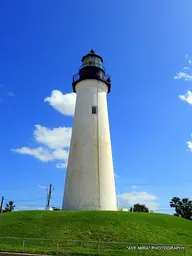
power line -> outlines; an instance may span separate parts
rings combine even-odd
[[[13,200],[16,202],[26,202],[37,201],[46,199],[48,197],[44,197],[35,199],[31,199],[27,200],[29,199],[21,200]]]
[[[166,183],[166,180],[160,181],[162,180],[156,180],[152,181],[149,183],[142,183],[138,184],[133,181],[133,183],[132,184],[128,183],[131,181],[127,182],[128,180],[126,178],[122,177],[117,177],[116,180],[116,182],[122,182],[122,183],[127,185],[128,186],[134,186],[132,185],[140,186],[157,185],[163,186],[166,185],[175,184],[188,183],[192,183],[192,180],[187,179],[187,180],[185,179],[175,180],[169,181],[168,178]]]
[[[45,205],[16,205],[16,208],[21,207],[45,207]],[[61,206],[57,204],[53,204],[55,205],[51,205],[48,207],[57,206]]]
[[[123,185],[132,187],[133,185],[137,187],[142,186],[158,186],[162,187],[167,186],[179,184],[188,184],[192,183],[192,180],[177,180],[169,182],[168,180],[168,182],[164,181],[160,181],[160,184],[158,181],[154,181],[153,183],[153,181],[149,183],[138,183],[138,184],[133,181],[133,183],[126,183],[126,179],[122,177],[118,177],[117,179],[116,177],[116,182],[121,182],[122,186]],[[7,191],[12,191],[14,190],[21,191],[20,187],[14,187],[16,188],[8,189],[4,188],[6,192]],[[29,189],[26,188],[25,191],[29,191]],[[30,189],[30,190],[34,190],[35,189]],[[2,186],[1,189],[3,189]],[[22,190],[23,192],[23,189]]]

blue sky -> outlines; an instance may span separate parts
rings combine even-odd
[[[117,174],[116,180],[117,194],[130,203],[140,200],[146,202],[158,211],[165,212],[169,205],[169,201],[173,196],[186,197],[192,197],[191,185],[192,147],[190,143],[192,130],[192,98],[191,94],[192,86],[191,57],[192,59],[191,12],[192,4],[190,0],[180,1],[174,0],[148,1],[114,1],[106,0],[90,1],[86,0],[80,1],[38,1],[10,0],[0,2],[0,72],[0,171],[1,175],[0,196],[4,195],[6,199],[14,200],[19,209],[42,208],[45,204],[46,191],[38,186],[48,186],[51,182],[55,188],[51,204],[61,206],[65,174],[64,165],[62,158],[66,158],[66,152],[73,120],[72,113],[74,99],[71,82],[81,63],[81,57],[92,48],[103,57],[105,67],[112,78],[112,89],[108,97],[109,112],[115,173]],[[64,139],[55,144],[49,139],[61,134]]]

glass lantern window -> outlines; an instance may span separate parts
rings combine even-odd
[[[91,56],[90,56],[86,58],[85,58],[83,62],[84,66],[89,66],[87,65],[92,66],[100,66],[101,65],[101,61],[100,58]]]

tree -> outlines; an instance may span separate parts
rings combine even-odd
[[[14,201],[9,201],[8,205],[7,203],[5,209],[4,208],[3,212],[9,212],[14,211],[15,205],[14,206]]]
[[[187,198],[180,199],[179,197],[173,197],[171,201],[170,202],[170,206],[171,208],[175,208],[175,212],[174,215],[180,217],[190,220],[192,219],[192,201]]]
[[[60,211],[60,208],[54,207],[52,207],[52,210],[55,211]]]
[[[149,209],[144,205],[138,204],[134,204],[133,208],[131,207],[130,211],[137,212],[149,212]]]

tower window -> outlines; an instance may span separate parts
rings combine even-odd
[[[96,106],[92,106],[92,114],[97,114],[97,107]]]

